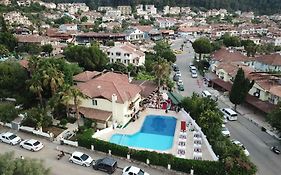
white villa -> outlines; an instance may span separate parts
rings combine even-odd
[[[145,53],[140,50],[134,45],[129,43],[124,43],[126,44],[119,44],[113,47],[108,49],[107,52],[109,58],[111,63],[119,62],[125,64],[125,65],[132,64],[136,66],[140,66],[144,64],[145,62]]]
[[[106,72],[86,71],[74,76],[74,80],[76,83],[76,87],[87,97],[84,99],[80,99],[81,103],[79,106],[79,112],[82,117],[89,118],[96,121],[97,125],[97,128],[106,128],[110,126],[114,123],[116,123],[119,125],[125,125],[139,110],[139,103],[141,100],[141,94],[140,96],[141,89],[138,85],[130,84],[127,74],[121,74],[113,72]],[[71,103],[73,106],[73,99]]]

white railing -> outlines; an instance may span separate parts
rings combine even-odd
[[[205,144],[214,161],[218,161],[218,158],[214,152],[211,145],[209,143],[206,136],[204,134],[199,126],[192,118],[183,108],[181,111],[185,120],[188,122],[192,122],[191,123],[195,130],[199,131],[200,135],[201,134],[203,141]]]
[[[112,127],[108,127],[108,128],[103,129],[95,132],[92,137],[93,138],[98,138],[104,134],[108,133],[113,131],[113,128]]]
[[[64,139],[59,140],[64,143],[62,144],[66,144],[71,146],[78,147],[78,142],[77,141],[73,141]]]

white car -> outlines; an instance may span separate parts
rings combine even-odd
[[[21,138],[14,134],[10,132],[5,132],[7,133],[2,133],[0,136],[0,137],[1,142],[7,143],[13,145],[19,144],[21,142]]]
[[[245,155],[247,156],[251,155],[250,154],[246,148],[240,141],[236,140],[231,140],[232,143],[240,147],[241,147],[244,152]]]
[[[191,73],[191,77],[193,78],[197,78],[198,77],[197,72],[192,70]]]
[[[177,84],[178,86],[183,85],[183,79],[182,81],[181,79],[177,81]]]
[[[33,151],[38,151],[42,149],[44,147],[43,143],[40,142],[40,141],[33,139],[28,139],[30,140],[25,140],[20,143],[20,147],[35,152]]]
[[[181,75],[180,71],[177,71],[175,74],[175,76],[177,76],[181,77]]]
[[[221,131],[223,135],[223,136],[230,137],[230,132],[229,131],[223,123],[222,126],[222,131]]]
[[[73,163],[87,167],[91,166],[93,161],[93,160],[90,156],[86,154],[81,152],[75,151],[75,153],[74,151],[69,159],[69,162]]]
[[[219,110],[221,110],[221,111],[224,115],[224,117],[231,121],[233,121],[237,120],[237,118],[238,114],[230,108],[223,108]]]
[[[197,68],[193,65],[188,66],[190,67],[190,72],[195,71],[197,71]]]
[[[122,175],[149,175],[149,174],[145,172],[141,169],[137,167],[133,166],[128,166],[124,168],[123,171]]]

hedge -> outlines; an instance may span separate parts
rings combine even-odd
[[[171,168],[174,170],[183,172],[190,173],[190,169],[193,169],[196,175],[224,175],[226,174],[224,170],[224,164],[221,162],[210,161],[194,160],[185,159],[177,158],[171,154],[167,154],[148,151],[131,149],[127,147],[104,141],[92,138],[92,132],[91,128],[79,136],[78,141],[78,145],[87,148],[91,148],[91,145],[94,145],[95,150],[103,152],[108,153],[108,150],[111,150],[112,155],[123,157],[127,157],[127,154],[130,154],[131,158],[138,161],[146,163],[146,160],[149,159],[151,165],[153,165],[165,167],[169,164],[171,164]]]

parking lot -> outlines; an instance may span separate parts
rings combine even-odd
[[[68,153],[71,153],[75,151],[80,151],[89,155],[95,160],[108,156],[106,154],[81,148],[77,148],[63,145],[59,145],[42,138],[26,133],[18,132],[17,135],[23,139],[28,139],[32,138],[36,139],[40,141],[44,144],[44,148],[37,152],[33,152],[22,148],[18,145],[12,146],[8,144],[4,143],[0,143],[0,154],[7,152],[14,152],[16,157],[33,158],[43,160],[45,167],[51,167],[51,174],[54,175],[63,175],[61,174],[74,175],[80,174],[87,175],[93,175],[91,174],[101,175],[108,174],[101,171],[97,171],[90,167],[85,167],[78,165],[70,163],[68,159],[71,155],[67,154],[59,160],[57,160],[57,155],[61,153],[56,149],[63,150]],[[116,157],[112,157],[117,160],[119,168],[112,174],[121,175],[122,173],[122,169],[127,166],[131,165],[139,167],[147,172],[151,175],[165,175],[180,174],[173,172],[169,171],[164,168],[157,168],[151,167],[142,163],[136,162],[131,162],[125,159],[118,158]],[[0,133],[11,131],[15,133],[16,132],[11,130],[11,129],[0,126]]]

